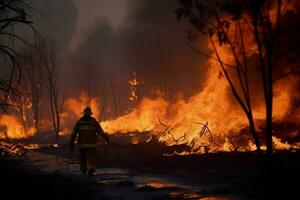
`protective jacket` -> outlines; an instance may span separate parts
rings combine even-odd
[[[96,147],[97,144],[99,139],[97,135],[98,134],[103,137],[106,141],[108,143],[109,143],[109,139],[107,135],[105,134],[98,121],[94,118],[89,115],[84,115],[76,124],[73,130],[70,143],[73,144],[78,133],[78,143],[80,148],[83,148]]]

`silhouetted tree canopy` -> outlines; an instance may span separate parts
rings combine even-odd
[[[37,11],[25,0],[1,0],[0,3],[0,60],[2,65],[0,69],[2,73],[5,71],[4,66],[8,66],[11,67],[10,73],[5,78],[1,77],[0,82],[0,91],[7,93],[19,94],[19,91],[12,87],[12,82],[19,82],[21,77],[21,73],[20,58],[25,57],[19,53],[18,48],[18,44],[22,44],[28,47],[32,47],[32,45],[25,39],[23,34],[17,29],[29,27],[33,33],[35,38],[37,39],[40,37],[38,33],[35,29],[33,25],[33,21],[31,19],[31,15],[33,11]],[[9,105],[5,100],[0,105]],[[17,76],[14,75],[17,73]]]

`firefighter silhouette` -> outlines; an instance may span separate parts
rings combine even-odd
[[[80,169],[84,174],[88,173],[91,177],[94,173],[96,168],[97,160],[97,151],[96,147],[99,139],[98,135],[102,136],[107,143],[109,143],[109,138],[104,132],[99,123],[95,118],[91,116],[93,114],[90,107],[86,107],[83,111],[83,115],[78,121],[75,126],[73,130],[73,133],[71,134],[70,145],[71,150],[75,149],[74,148],[74,143],[77,136],[78,136],[78,140],[77,141],[79,146],[80,152]]]

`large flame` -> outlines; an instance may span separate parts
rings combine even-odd
[[[86,106],[90,106],[94,116],[99,116],[100,112],[100,108],[99,99],[94,97],[90,98],[83,92],[77,97],[79,98],[71,98],[67,99],[65,104],[68,111],[70,111],[78,117],[80,117],[81,116],[83,111]]]
[[[147,132],[154,134],[162,141],[169,145],[178,144],[186,144],[192,147],[196,153],[207,151],[206,147],[209,146],[209,151],[214,151],[218,150],[227,151],[240,150],[238,151],[254,150],[255,146],[250,140],[245,147],[235,147],[234,141],[229,138],[240,136],[240,131],[248,127],[248,122],[244,113],[232,95],[228,82],[224,76],[219,64],[216,60],[217,54],[213,50],[212,57],[207,64],[208,71],[204,78],[202,74],[203,83],[198,92],[187,100],[179,96],[176,102],[171,103],[165,98],[163,92],[158,92],[157,98],[151,98],[145,97],[140,100],[139,104],[128,113],[111,120],[103,121],[101,124],[104,130],[110,134],[118,133]],[[297,90],[299,79],[295,77],[290,77],[276,82],[274,86],[274,101],[273,114],[274,120],[283,120],[291,111],[294,94]],[[217,52],[223,62],[231,65],[235,65],[235,60],[233,56],[231,47],[228,45],[217,46]],[[80,113],[84,106],[86,97],[82,95],[79,101],[75,99],[69,99],[67,102],[68,107],[79,117]],[[253,111],[255,120],[265,120],[265,109],[262,97],[253,104]],[[253,37],[244,37],[243,39],[246,46],[246,56],[250,57],[258,53],[255,41]],[[129,81],[131,92],[131,100],[137,100],[136,92],[135,88],[138,84],[135,72],[134,77]],[[273,141],[276,148],[281,149],[289,149],[293,147],[289,144],[285,143],[273,136]],[[229,39],[234,38],[238,27],[231,21],[232,26],[229,29],[228,33]],[[243,30],[245,35],[254,35],[251,26],[243,25]],[[230,70],[236,70],[227,68],[228,72],[234,83],[236,83],[236,75]],[[260,83],[259,79],[253,80],[256,84],[251,93],[259,87]],[[94,113],[99,113],[99,106],[93,106]],[[271,19],[276,19],[274,12],[270,12]],[[217,43],[217,36],[212,38],[213,42]],[[251,67],[250,71],[255,71],[255,66]],[[99,105],[96,98],[94,105]],[[228,21],[232,19],[224,17]],[[213,49],[210,44],[208,48]],[[242,51],[237,48],[237,52]],[[238,92],[241,89],[237,87]]]
[[[2,115],[0,118],[0,127],[1,125],[0,134],[0,138],[3,139],[9,138],[12,139],[17,139],[26,138],[34,135],[35,133],[35,129],[32,127],[25,130],[24,126],[22,126],[17,117],[12,115]]]
[[[105,131],[111,134],[116,133],[143,132],[150,131],[159,136],[159,139],[169,144],[182,143],[189,144],[196,142],[195,146],[211,145],[212,150],[214,145],[209,137],[200,138],[202,131],[206,131],[201,124],[208,122],[208,126],[213,136],[216,140],[220,139],[224,141],[223,150],[230,149],[226,145],[225,135],[232,134],[238,135],[242,129],[248,126],[248,122],[244,114],[231,95],[226,78],[219,78],[219,67],[214,61],[210,61],[210,66],[204,86],[198,93],[186,101],[182,99],[173,104],[169,102],[161,95],[155,99],[143,98],[137,107],[127,114],[112,120],[105,121],[101,123]],[[282,119],[288,113],[291,106],[293,91],[296,91],[297,83],[297,79],[279,81],[275,86],[274,93],[274,119]],[[260,104],[254,108],[255,119],[264,119],[264,110]]]
[[[111,134],[118,132],[121,133],[150,131],[158,136],[160,140],[170,144],[187,144],[198,149],[198,151],[203,150],[201,147],[210,146],[211,150],[221,149],[226,151],[233,147],[227,138],[226,135],[239,135],[240,131],[248,126],[248,122],[243,112],[236,102],[231,93],[228,83],[221,70],[218,62],[214,58],[218,57],[213,50],[212,57],[208,62],[208,71],[204,82],[204,86],[193,96],[186,100],[182,98],[178,99],[176,103],[170,103],[160,95],[155,99],[143,98],[140,102],[138,106],[129,113],[112,120],[102,122],[102,125],[107,132]],[[294,94],[297,90],[299,78],[291,77],[276,82],[274,86],[274,101],[273,114],[274,120],[283,120],[291,111]],[[252,27],[244,24],[242,28],[244,35],[248,35],[251,37],[236,38],[241,43],[242,38],[246,46],[246,56],[250,57],[257,54],[257,47],[255,41]],[[230,45],[216,45],[217,52],[223,62],[235,66],[235,61]],[[264,101],[261,99],[252,106],[255,120],[265,120],[265,114]],[[230,21],[232,25],[228,31],[229,40],[235,37],[238,30],[237,24],[227,17],[223,18]],[[274,136],[273,141],[276,148],[285,149],[290,145],[283,143]],[[276,6],[270,12],[270,17],[273,24],[276,19]],[[227,69],[234,83],[236,78],[234,72],[229,71],[234,69]],[[254,90],[257,90],[260,84],[260,79],[251,80],[256,83]],[[247,147],[250,150],[254,149],[254,145],[250,141]],[[212,42],[217,43],[217,36],[213,36]],[[241,50],[237,48],[238,57],[242,56]],[[283,4],[286,10],[294,8]],[[255,71],[255,67],[253,64],[251,71]],[[214,49],[210,44],[209,49]],[[241,89],[237,87],[238,92]],[[206,135],[210,137],[202,137]]]
[[[213,50],[212,57],[206,64],[207,70],[206,74],[198,76],[204,81],[192,97],[186,100],[179,95],[177,100],[173,102],[168,101],[163,93],[158,91],[156,97],[152,98],[148,97],[138,97],[138,86],[141,84],[136,73],[133,73],[133,77],[128,81],[130,92],[129,100],[133,102],[140,102],[130,112],[119,117],[101,122],[104,131],[110,134],[120,133],[124,134],[133,133],[150,132],[155,135],[161,141],[169,145],[178,144],[186,144],[191,147],[193,153],[198,153],[220,151],[242,151],[255,150],[256,148],[249,136],[248,140],[244,146],[240,146],[236,140],[241,134],[241,130],[245,130],[250,135],[247,129],[248,123],[246,116],[234,98],[227,81],[216,59],[217,56]],[[275,121],[284,120],[291,112],[293,103],[299,82],[299,78],[294,77],[290,77],[277,81],[274,87],[274,99],[273,116]],[[100,113],[100,103],[99,98],[94,97],[90,97],[84,92],[77,97],[70,98],[66,100],[66,111],[62,117],[62,124],[63,130],[60,134],[65,134],[70,133],[72,127],[81,115],[83,110],[86,106],[90,106],[96,118],[99,119]],[[23,127],[19,122],[16,117],[9,115],[3,115],[0,119],[0,123],[6,130],[0,128],[0,138],[22,138],[34,135],[34,129],[25,131]],[[246,56],[250,57],[257,54],[257,49],[251,26],[243,25],[243,33],[248,36],[243,38],[246,46]],[[235,62],[230,45],[216,45],[217,51],[223,62],[235,66]],[[257,95],[259,97],[254,97],[253,110],[255,120],[265,120],[265,107],[262,99]],[[273,141],[275,148],[280,149],[300,149],[300,144],[291,145],[274,136]],[[228,31],[229,39],[234,37],[238,27],[231,19],[225,16],[224,18],[232,23]],[[269,13],[272,23],[276,20],[276,6]],[[233,79],[236,84],[235,69],[229,69],[226,65],[229,74]],[[255,90],[259,87],[260,83],[259,77],[256,81],[253,77],[250,81],[258,83],[254,87],[250,85],[250,89]],[[292,4],[282,6],[287,10],[293,10]],[[132,137],[132,143],[139,143],[138,138]],[[211,39],[217,43],[218,38],[215,36]],[[188,154],[192,152],[183,152],[180,155]],[[213,49],[210,43],[207,48]],[[234,38],[240,41],[241,38]],[[242,51],[237,48],[237,52]],[[267,148],[263,145],[262,149]],[[255,71],[254,68],[249,71]],[[255,127],[259,130],[260,127]]]
[[[166,116],[166,109],[169,103],[161,97],[159,97],[153,100],[148,98],[143,98],[140,104],[135,108],[128,114],[117,118],[113,120],[105,121],[101,123],[105,131],[111,134],[117,132],[121,133],[136,132],[141,132],[152,131],[156,129],[157,125],[157,116],[160,115]]]

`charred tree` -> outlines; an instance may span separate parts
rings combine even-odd
[[[48,100],[51,113],[53,127],[55,134],[55,139],[58,144],[59,142],[59,133],[61,129],[61,120],[62,114],[64,110],[64,106],[65,98],[62,86],[59,78],[61,73],[58,63],[58,51],[56,47],[55,47],[53,43],[49,44],[45,44],[44,48],[40,51],[43,57],[43,65],[45,68],[46,73],[45,84],[48,95]]]
[[[40,131],[41,126],[40,121],[40,108],[44,90],[44,75],[44,71],[42,67],[41,58],[36,50],[37,49],[31,49],[35,51],[28,50],[25,54],[27,59],[23,59],[22,65],[24,73],[23,72],[23,77],[21,87],[27,97],[29,97],[31,105],[31,109],[33,117],[33,121],[36,131],[37,134],[39,134],[41,130]]]
[[[273,0],[235,1],[221,1],[181,0],[181,7],[175,11],[179,19],[183,17],[189,21],[195,29],[187,31],[189,40],[196,40],[199,33],[208,35],[214,53],[214,57],[200,50],[189,44],[193,49],[202,55],[209,57],[215,60],[220,64],[222,72],[230,86],[233,95],[243,110],[248,119],[250,130],[258,152],[261,152],[260,146],[261,144],[255,126],[251,98],[255,92],[249,90],[249,72],[254,69],[259,68],[262,81],[262,88],[266,111],[265,115],[266,123],[265,137],[268,155],[273,154],[272,137],[272,118],[273,96],[273,72],[278,63],[279,57],[279,48],[281,28],[281,19],[283,15],[283,8],[281,0]],[[227,63],[220,54],[220,49],[225,48],[230,48],[230,57],[231,55],[235,63]],[[249,57],[255,54],[258,56],[258,65],[249,63]],[[252,43],[255,45],[255,52],[248,47],[246,42],[250,38],[254,38]],[[271,19],[270,13],[271,9],[276,10],[275,19]]]
[[[115,115],[115,117],[119,117],[120,115],[120,102],[118,94],[119,93],[118,90],[118,86],[116,81],[114,82],[111,78],[110,83],[111,93],[113,102],[113,106]]]
[[[32,47],[33,45],[26,41],[23,35],[15,31],[17,27],[29,27],[34,34],[34,39],[40,40],[40,36],[34,27],[31,18],[31,13],[36,11],[32,6],[25,1],[21,0],[2,0],[0,3],[0,54],[1,52],[0,60],[5,64],[3,65],[11,66],[10,74],[8,75],[7,79],[0,79],[0,91],[12,94],[12,90],[15,90],[12,85],[15,83],[19,83],[21,78],[22,67],[20,64],[20,59],[25,57],[19,53],[16,46],[21,44],[27,47]]]
[[[98,90],[99,92],[99,97],[101,100],[100,99],[101,104],[100,113],[99,119],[102,120],[100,119],[105,119],[106,117],[107,107],[106,103],[107,105],[107,93],[106,89],[107,87],[105,82],[103,80],[101,83],[100,89]]]

